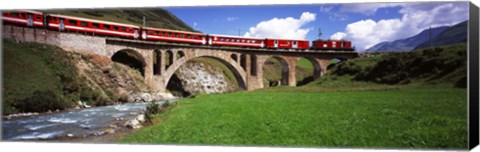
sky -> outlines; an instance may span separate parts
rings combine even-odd
[[[318,39],[320,29],[322,33],[321,39],[344,39],[352,41],[358,51],[362,51],[378,43],[385,41],[391,41],[409,37],[417,34],[431,26],[432,28],[440,26],[451,26],[468,19],[468,2],[419,2],[393,3],[358,3],[336,4],[266,5],[240,6],[206,6],[184,7],[164,7],[193,28],[207,34],[218,34],[251,37],[268,38],[305,39],[312,41]]]

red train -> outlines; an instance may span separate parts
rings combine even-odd
[[[353,51],[354,49],[351,42],[346,40],[325,40],[319,39],[312,42],[312,49],[319,50],[333,50],[337,51],[341,50],[346,51]]]
[[[220,35],[211,34],[211,35],[195,32],[189,32],[163,29],[148,27],[143,27],[132,25],[112,22],[89,19],[77,17],[55,14],[47,14],[40,12],[24,10],[19,10],[15,11],[7,11],[2,14],[2,19],[5,23],[33,27],[42,27],[60,31],[70,32],[91,33],[89,34],[136,39],[141,39],[149,41],[161,41],[173,43],[184,43],[198,45],[225,46],[237,47],[260,48],[265,48],[285,50],[295,49],[296,50],[342,50],[353,51],[352,45],[350,41],[340,40],[341,41],[327,40],[319,40],[313,41],[313,45],[311,49],[308,40],[276,39],[269,38],[265,39]]]

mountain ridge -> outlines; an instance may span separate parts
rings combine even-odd
[[[431,30],[432,41],[431,43],[435,46],[442,46],[459,43],[466,42],[467,38],[467,27],[468,19],[451,26],[443,26],[430,29],[425,29],[421,32],[411,37],[396,40],[392,41],[386,41],[378,43],[370,48],[366,49],[366,51],[373,52],[395,52],[408,51],[430,47],[430,30]]]

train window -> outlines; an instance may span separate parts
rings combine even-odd
[[[286,44],[289,45],[290,45],[290,41],[287,41]]]
[[[175,37],[179,37],[179,34],[177,33],[175,33]]]
[[[73,25],[77,25],[77,21],[73,20],[68,20],[68,24]]]
[[[101,26],[97,23],[92,23],[92,27],[95,28],[99,28]]]
[[[296,45],[297,43],[297,41],[293,41],[293,44]]]
[[[252,43],[256,43],[256,41],[254,40],[252,40]]]
[[[113,30],[118,31],[119,27],[118,29],[118,26],[113,26]]]
[[[156,30],[156,35],[161,35],[161,32],[157,31]]]
[[[162,35],[165,36],[168,34],[166,32],[162,32]]]
[[[10,15],[14,17],[18,17],[20,15],[18,13],[14,12],[10,13]]]
[[[36,20],[40,20],[41,19],[41,15],[35,15]]]
[[[248,43],[249,43],[252,41],[250,40],[245,41]]]
[[[87,27],[88,26],[88,22],[81,22],[81,26]]]
[[[186,36],[184,34],[180,34],[180,37],[184,38]]]
[[[121,27],[121,31],[126,31],[126,27]]]
[[[150,30],[146,32],[148,33],[146,34],[153,35],[154,32]]]
[[[245,41],[246,40],[242,39],[242,43],[245,43]]]
[[[110,25],[103,24],[103,29],[109,30],[110,29]]]
[[[187,38],[191,38],[191,35],[189,34],[187,34]]]
[[[240,42],[240,39],[236,39],[236,42]]]

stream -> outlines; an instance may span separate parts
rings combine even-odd
[[[11,119],[9,120],[2,120],[2,140],[46,140],[64,137],[82,137],[104,135],[106,129],[110,129],[117,130],[124,127],[123,124],[129,120],[133,119],[144,111],[149,102],[141,102],[139,103],[128,103],[115,105],[96,107],[58,113]],[[159,101],[158,104],[162,105],[165,101]],[[177,98],[173,100],[169,100],[169,102],[176,102]]]

